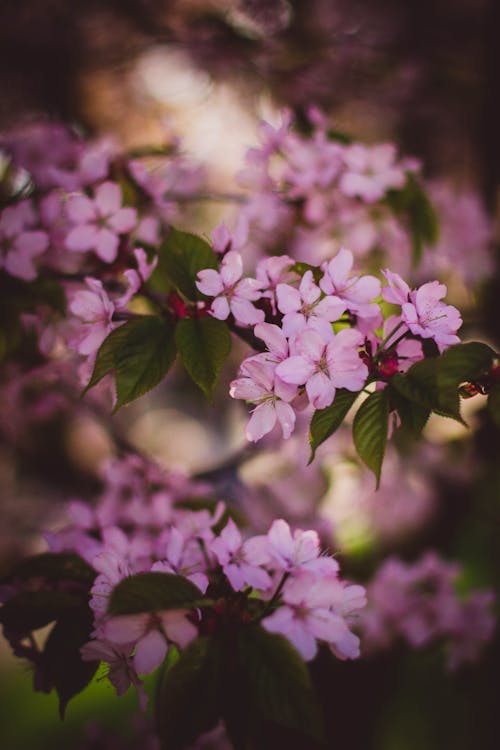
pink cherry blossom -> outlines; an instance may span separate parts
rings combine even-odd
[[[290,270],[294,262],[293,258],[286,255],[280,256],[273,256],[261,259],[257,264],[256,269],[256,277],[262,291],[262,297],[269,299],[271,303],[273,314],[276,314],[277,309],[276,304],[276,289],[278,284],[287,283],[293,280],[296,275]]]
[[[276,369],[276,374],[286,382],[295,385],[305,385],[309,401],[315,409],[325,408],[333,402],[337,388],[345,388],[352,391],[362,390],[368,375],[368,368],[361,360],[358,353],[358,347],[362,346],[364,340],[361,333],[353,329],[344,329],[335,335],[331,333],[330,341],[326,341],[315,329],[307,328],[298,335],[295,341],[296,354],[281,362]]]
[[[347,197],[359,197],[369,203],[379,201],[389,189],[400,189],[404,186],[406,179],[406,165],[396,163],[396,150],[393,144],[386,143],[373,146],[366,146],[359,144],[353,144],[345,147],[343,155],[345,166],[345,170],[339,181],[339,188]]]
[[[99,661],[106,662],[108,669],[106,675],[114,687],[118,696],[124,695],[132,683],[136,686],[141,709],[146,710],[148,698],[146,693],[134,667],[131,655],[133,643],[117,645],[103,640],[93,640],[81,647],[80,651],[83,661]]]
[[[446,294],[446,286],[436,281],[425,284],[410,294],[410,301],[402,305],[402,317],[413,334],[426,338],[432,338],[436,343],[440,352],[450,346],[460,342],[456,332],[462,326],[462,320],[459,312],[456,308],[441,301]]]
[[[68,199],[67,210],[68,216],[75,226],[67,235],[65,243],[68,250],[75,251],[83,251],[94,250],[101,260],[108,263],[113,262],[117,256],[120,235],[132,231],[137,222],[137,212],[135,208],[123,208],[121,190],[119,184],[108,181],[98,186],[95,191],[94,200],[84,195],[73,195]]]
[[[254,307],[251,303],[260,298],[259,284],[256,279],[248,278],[241,279],[243,268],[241,255],[235,251],[230,251],[224,257],[221,263],[220,271],[209,269],[202,270],[198,274],[197,288],[204,294],[214,298],[211,308],[211,314],[221,320],[226,320],[231,312],[238,324],[245,325],[251,325],[264,321],[264,312]]]
[[[276,290],[279,310],[284,314],[282,324],[285,335],[290,337],[298,333],[308,324],[319,327],[323,330],[329,328],[326,324],[336,320],[346,311],[346,304],[339,298],[331,295],[323,296],[320,288],[314,283],[312,271],[308,270],[304,273],[298,289],[286,284],[278,284]]]
[[[163,558],[153,564],[151,570],[156,571],[171,573],[184,576],[198,587],[204,594],[209,584],[208,578],[205,572],[206,566],[202,551],[196,540],[191,539],[187,542],[183,535],[178,528],[173,527],[170,531]]]
[[[285,440],[291,435],[295,425],[295,413],[290,403],[297,396],[297,388],[282,381],[276,374],[274,365],[257,355],[244,361],[240,369],[244,377],[232,381],[230,388],[231,397],[247,401],[257,405],[246,428],[245,433],[248,439],[254,442],[260,439],[274,428],[277,421],[280,425]]]
[[[185,648],[198,634],[197,628],[187,618],[189,610],[178,609],[154,613],[146,613],[131,615],[121,615],[113,617],[103,624],[102,631],[104,638],[113,643],[122,644],[135,643],[133,662],[135,670],[141,674],[149,673],[162,663],[168,651],[168,645],[170,641],[181,648]]]
[[[33,281],[37,276],[37,270],[34,264],[35,259],[47,250],[49,243],[49,238],[46,232],[33,228],[37,222],[37,217],[31,201],[27,200],[12,206],[7,207],[0,212],[0,269],[4,268],[11,275],[26,281]]]
[[[272,583],[271,578],[264,568],[254,564],[248,560],[248,544],[243,541],[241,534],[233,520],[229,519],[227,524],[216,539],[211,543],[211,548],[235,592],[240,591],[247,586],[262,590],[268,590]]]
[[[396,273],[391,272],[391,271],[387,269],[382,272],[388,282],[388,286],[383,288],[382,293],[383,299],[388,302],[394,304],[402,305],[408,302],[411,290],[407,283]]]
[[[116,327],[112,320],[115,310],[115,306],[104,289],[101,281],[87,276],[85,282],[87,289],[77,291],[73,296],[69,305],[70,312],[80,320],[80,328],[77,334],[70,343],[81,355],[90,355],[95,353],[109,333]]]
[[[263,627],[271,632],[283,634],[296,648],[306,661],[313,659],[317,652],[317,640],[326,642],[343,658],[357,658],[359,654],[359,640],[349,629],[347,622],[340,612],[335,612],[331,609],[332,601],[338,598],[343,586],[334,578],[324,577],[318,578],[312,574],[306,572],[285,581],[281,596],[283,604],[262,621]],[[363,600],[359,596],[359,601],[362,606]]]
[[[289,525],[284,519],[277,519],[272,524],[266,536],[256,536],[249,541],[249,552],[251,561],[255,564],[260,564],[264,563],[277,572],[289,573],[305,570],[320,576],[327,575],[336,575],[338,568],[338,564],[333,558],[320,555],[320,546],[318,534],[313,530],[304,531],[297,529],[292,533]]]
[[[367,275],[359,277],[351,275],[353,263],[353,256],[350,250],[342,248],[331,261],[323,263],[322,268],[324,275],[320,282],[321,289],[327,294],[332,294],[345,301],[347,309],[361,318],[369,318],[372,328],[377,328],[381,322],[381,314],[379,306],[372,302],[381,294],[381,285],[379,280],[373,276]]]

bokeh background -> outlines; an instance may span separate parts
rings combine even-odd
[[[500,348],[498,239],[500,138],[500,100],[498,94],[500,5],[494,0],[422,0],[417,4],[386,0],[152,0],[3,0],[0,6],[0,131],[41,119],[68,121],[89,136],[111,135],[126,150],[180,142],[184,158],[203,173],[202,195],[182,207],[179,222],[184,228],[208,234],[221,219],[233,216],[240,191],[235,179],[247,149],[256,143],[261,118],[277,124],[282,107],[291,109],[300,127],[311,104],[319,106],[340,130],[369,143],[392,140],[407,154],[420,158],[443,223],[438,255],[452,259],[451,243],[463,240],[453,260],[441,266],[454,304],[466,309],[466,333]],[[341,435],[321,455],[320,469],[293,473],[299,455],[305,464],[304,436],[286,445],[269,443],[265,454],[246,447],[243,437],[244,410],[225,396],[238,360],[238,349],[224,376],[214,409],[179,374],[115,417],[106,421],[90,407],[41,414],[33,408],[32,395],[6,377],[0,384],[0,484],[1,488],[0,571],[5,571],[24,554],[45,549],[40,532],[61,526],[63,502],[72,497],[90,498],[100,489],[102,461],[118,453],[123,439],[168,467],[212,480],[224,497],[236,497],[254,526],[265,527],[278,514],[298,523],[311,519],[338,546],[346,576],[365,582],[390,553],[411,560],[430,547],[464,565],[463,585],[500,589],[500,440],[479,399],[468,404],[469,431],[437,419],[430,424],[418,452],[389,450],[380,492],[375,494],[369,479],[353,461],[348,439]],[[496,637],[479,663],[452,674],[445,670],[439,647],[416,651],[401,644],[377,657],[346,664],[322,658],[312,666],[336,746],[351,750],[494,750],[499,742],[496,718],[499,691],[500,643]],[[147,741],[148,723],[135,717],[136,697],[116,698],[110,685],[99,679],[70,705],[64,725],[59,722],[55,697],[32,693],[30,673],[11,657],[3,640],[0,644],[0,746],[6,750],[134,747]]]

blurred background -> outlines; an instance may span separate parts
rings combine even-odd
[[[89,137],[109,136],[130,152],[153,146],[179,148],[188,170],[199,178],[199,195],[180,204],[175,220],[180,227],[208,235],[222,219],[232,223],[243,195],[235,176],[243,166],[247,150],[258,142],[261,119],[279,125],[281,109],[288,108],[306,133],[309,107],[318,106],[336,129],[367,143],[395,141],[402,154],[419,158],[442,225],[432,267],[449,286],[450,302],[465,310],[465,336],[482,340],[499,350],[500,339],[498,246],[500,138],[500,99],[498,95],[500,5],[493,0],[427,0],[412,4],[386,0],[122,0],[3,0],[0,6],[0,132],[42,120],[67,122]],[[365,584],[390,554],[412,561],[429,548],[463,565],[462,586],[500,590],[500,441],[479,397],[465,404],[470,430],[437,418],[430,421],[418,450],[402,445],[389,448],[380,493],[354,459],[350,438],[342,433],[323,448],[318,463],[306,470],[306,427],[286,444],[269,440],[261,452],[244,444],[245,409],[225,396],[244,349],[236,347],[232,365],[225,369],[214,408],[177,372],[150,394],[109,420],[91,402],[74,409],[79,387],[68,390],[60,375],[45,371],[37,386],[62,398],[53,409],[36,409],[39,393],[6,370],[0,382],[0,479],[1,485],[0,572],[24,555],[45,549],[41,533],[64,524],[63,504],[76,496],[89,500],[103,489],[102,465],[131,445],[166,468],[207,479],[224,498],[236,499],[252,526],[260,530],[279,514],[298,524],[313,524],[339,553],[346,576]],[[489,750],[498,747],[497,707],[500,641],[494,638],[479,662],[452,673],[445,668],[439,646],[415,651],[402,643],[356,663],[341,663],[325,656],[312,665],[336,746],[351,750]],[[111,686],[99,679],[70,705],[65,723],[59,723],[55,697],[32,693],[30,674],[9,653],[5,642],[0,642],[0,746],[6,750],[134,747],[152,741],[148,721],[135,718],[135,696],[117,700]]]

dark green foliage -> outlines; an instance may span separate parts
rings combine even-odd
[[[113,589],[108,606],[108,613],[113,615],[134,614],[146,612],[190,607],[203,598],[202,594],[196,586],[183,576],[153,571],[135,574],[124,579]]]
[[[196,276],[199,271],[209,268],[218,269],[218,258],[208,243],[200,237],[191,233],[181,231],[171,228],[166,239],[162,244],[159,251],[157,269],[154,273],[166,279],[174,286],[188,299],[192,301],[205,298],[203,294],[196,288]]]
[[[335,394],[335,398],[331,406],[315,411],[310,424],[309,437],[311,452],[309,463],[314,459],[316,449],[341,426],[342,422],[359,394],[345,389],[338,389]]]
[[[208,315],[201,318],[185,318],[178,322],[175,334],[175,339],[181,360],[186,370],[195,383],[200,387],[208,400],[212,400],[213,394],[222,368],[231,348],[231,337],[227,324]]]
[[[117,401],[116,409],[145,394],[160,382],[173,364],[176,354],[173,319],[166,319],[155,316],[143,316],[129,321],[113,331],[105,340],[98,351],[93,373],[86,390],[94,386],[106,375],[111,372],[115,373]]]
[[[359,456],[376,477],[377,487],[379,486],[381,470],[387,440],[389,411],[389,400],[388,393],[384,389],[372,392],[360,407],[355,416],[353,424],[353,437],[355,446]]]

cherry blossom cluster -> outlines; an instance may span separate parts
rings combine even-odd
[[[353,256],[345,247],[318,268],[310,267],[300,276],[300,267],[288,256],[274,256],[258,261],[255,278],[242,278],[242,258],[228,240],[219,271],[207,268],[198,274],[197,289],[211,298],[210,313],[223,321],[232,315],[239,326],[254,325],[254,336],[263,343],[263,351],[244,360],[240,368],[241,376],[231,384],[231,396],[256,405],[246,431],[249,440],[256,441],[272,430],[276,423],[280,424],[284,438],[289,438],[294,428],[297,408],[307,402],[315,409],[323,409],[333,404],[337,388],[359,392],[371,381],[385,382],[394,372],[403,372],[424,356],[422,340],[432,339],[440,352],[460,340],[456,334],[462,323],[458,310],[442,301],[447,287],[436,281],[426,283],[413,291],[399,275],[388,270],[383,273],[388,284],[382,288],[380,280],[373,276],[352,274]],[[384,321],[380,299],[399,307],[399,311]]]
[[[256,250],[262,247],[270,249],[284,241],[293,254],[314,263],[323,260],[344,244],[353,247],[360,258],[381,247],[391,256],[394,249],[396,255],[411,256],[411,241],[407,229],[394,215],[386,201],[387,192],[403,189],[409,175],[419,175],[420,165],[416,159],[399,158],[394,143],[383,143],[369,146],[352,142],[345,142],[331,130],[325,117],[316,108],[310,108],[309,115],[311,133],[304,135],[293,128],[293,120],[288,112],[283,112],[281,125],[275,128],[264,121],[261,125],[261,146],[247,151],[245,168],[238,174],[239,183],[251,191],[248,201],[242,206],[237,218],[237,227],[248,227]]]
[[[446,647],[447,667],[453,670],[468,662],[476,661],[493,634],[496,626],[496,619],[492,610],[496,598],[491,590],[474,590],[462,596],[456,587],[462,571],[460,565],[444,560],[433,552],[428,552],[413,564],[406,563],[396,558],[388,558],[378,570],[367,589],[367,594],[369,605],[360,618],[363,642],[370,653],[390,647],[397,639],[402,639],[414,648],[421,648],[436,642],[443,642]]]
[[[232,519],[223,520],[227,508],[219,501],[213,509],[189,510],[182,500],[207,490],[203,484],[191,482],[179,475],[166,475],[155,466],[135,456],[112,462],[106,468],[104,489],[95,507],[75,500],[68,507],[70,523],[59,531],[45,534],[51,552],[77,552],[98,573],[91,591],[90,605],[94,615],[93,639],[82,648],[83,659],[105,661],[109,666],[108,676],[121,696],[132,682],[138,687],[142,704],[146,701],[139,676],[153,671],[163,660],[172,644],[181,650],[200,634],[212,632],[232,618],[241,623],[258,622],[269,632],[280,633],[292,643],[306,661],[315,657],[319,642],[325,642],[339,659],[349,659],[359,657],[359,638],[350,630],[358,612],[365,604],[364,588],[348,584],[339,577],[339,565],[334,558],[321,552],[318,534],[314,531],[292,530],[283,519],[274,520],[267,534],[244,538]],[[183,576],[198,588],[201,599],[196,607],[110,617],[107,611],[109,598],[117,584],[129,576],[153,571]],[[14,591],[3,591],[3,599],[7,601]]]
[[[144,244],[155,246],[161,241],[162,227],[179,216],[178,199],[199,188],[205,176],[199,166],[193,167],[180,157],[174,147],[162,155],[125,154],[109,139],[90,142],[62,125],[39,123],[16,129],[0,135],[0,150],[10,162],[13,175],[5,179],[3,190],[7,192],[9,205],[0,212],[0,266],[13,276],[28,281],[34,280],[42,267],[56,273],[75,273],[91,275],[94,269],[103,272],[102,263],[118,274],[130,265],[133,249]]]

